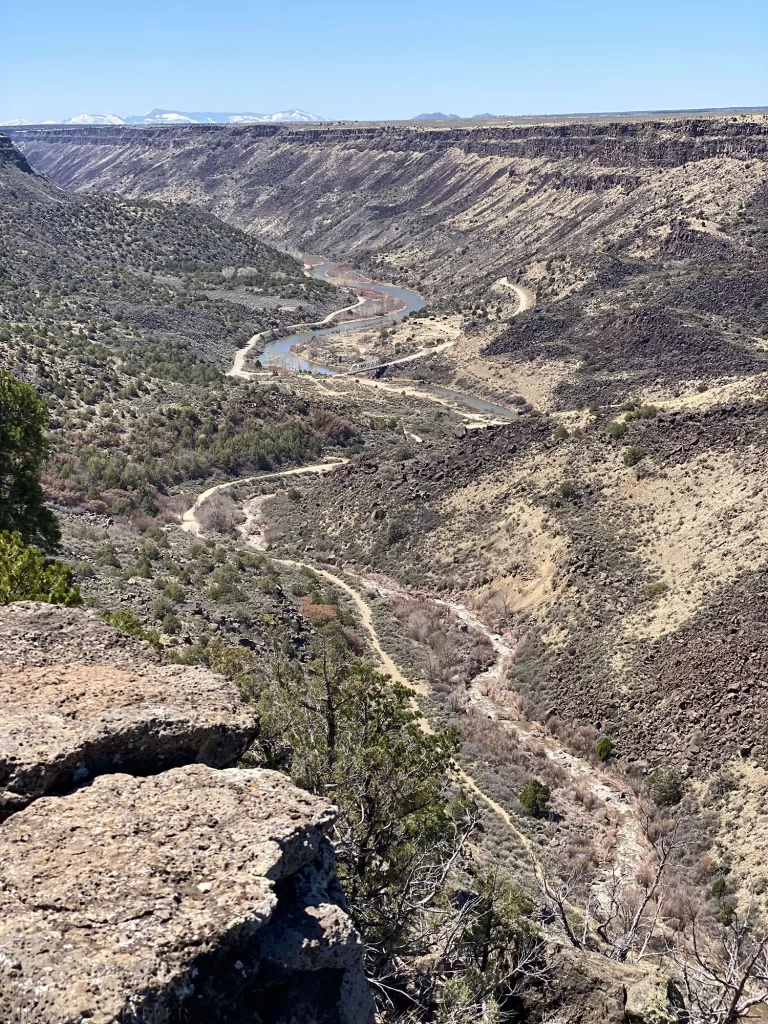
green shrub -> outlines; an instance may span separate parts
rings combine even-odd
[[[54,547],[61,535],[54,515],[44,506],[39,477],[49,451],[45,435],[47,410],[45,403],[39,400],[32,389],[5,371],[0,370],[0,531],[19,532],[24,543],[37,543],[46,548]]]
[[[734,922],[736,915],[735,909],[731,904],[727,902],[723,904],[719,917],[719,920],[722,925],[726,927],[730,926]]]
[[[563,424],[559,424],[555,430],[553,434],[553,440],[563,440],[569,438],[569,432]]]
[[[174,580],[170,580],[165,583],[163,590],[164,596],[174,603],[179,603],[184,601],[185,597],[185,593],[184,589],[179,583]]]
[[[95,560],[96,564],[104,567],[108,567],[122,568],[121,564],[117,556],[114,546],[108,543],[101,546],[96,553]]]
[[[405,526],[401,523],[397,521],[394,521],[389,524],[386,538],[388,546],[392,546],[407,537],[408,532]]]
[[[163,633],[171,635],[179,633],[181,628],[181,623],[177,616],[172,612],[165,614],[162,620],[161,626]]]
[[[170,543],[167,534],[160,526],[153,524],[148,527],[144,533],[144,537],[149,539],[155,541],[160,548],[167,549],[170,547]]]
[[[239,575],[232,565],[220,565],[211,575],[211,582],[205,593],[208,598],[218,603],[229,604],[236,604],[246,601],[246,596],[239,586]]]
[[[669,585],[664,581],[654,581],[645,584],[643,587],[643,594],[646,599],[652,599],[662,595],[669,590]]]
[[[551,793],[549,787],[535,779],[530,779],[523,787],[519,795],[519,800],[525,812],[533,817],[540,818],[544,817],[548,812]]]
[[[645,455],[645,451],[641,446],[633,445],[625,449],[623,456],[624,465],[628,467],[634,467]]]
[[[682,781],[678,773],[672,769],[659,769],[649,777],[647,784],[649,794],[655,803],[660,807],[670,807],[679,803],[684,794]]]
[[[612,420],[605,429],[608,436],[615,439],[623,436],[629,431],[626,423],[616,420]]]
[[[157,621],[163,621],[165,617],[174,613],[173,605],[164,595],[160,595],[153,603],[151,609],[152,618]]]
[[[82,603],[79,587],[72,584],[72,570],[60,562],[49,559],[37,548],[25,545],[20,532],[0,532],[0,605],[23,600],[38,601],[74,607]]]
[[[734,774],[726,769],[722,769],[720,772],[713,776],[709,783],[708,789],[710,798],[715,799],[721,798],[728,793],[735,791],[739,788],[739,780]]]
[[[116,612],[103,612],[102,617],[108,624],[130,635],[139,636],[142,634],[142,627],[134,612],[130,610],[124,610]]]
[[[614,742],[607,736],[602,736],[598,741],[596,747],[596,755],[601,762],[605,762],[613,752],[614,748]]]
[[[147,641],[155,645],[159,645],[159,634],[154,631],[145,629],[132,610],[124,610],[116,612],[101,612],[101,617],[109,624],[123,632]]]
[[[625,419],[628,421],[636,419],[649,419],[654,418],[659,414],[659,410],[656,406],[648,404],[650,405],[643,405],[636,408],[632,411],[627,413]]]

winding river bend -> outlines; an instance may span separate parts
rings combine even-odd
[[[374,320],[381,324],[392,323],[401,320],[409,314],[424,308],[425,304],[423,300],[416,292],[395,286],[366,281],[362,286],[368,291],[372,291],[398,300],[403,303],[403,307],[395,312],[365,319],[349,321],[290,335],[268,343],[257,357],[264,367],[276,366],[295,371],[305,371],[326,375],[335,375],[337,371],[325,365],[302,358],[291,351],[293,346],[323,335],[364,328]],[[316,279],[329,281],[329,271],[335,265],[330,262],[325,262],[312,268],[311,273]]]
[[[310,339],[334,333],[364,329],[374,323],[378,325],[392,324],[425,307],[424,300],[414,291],[393,285],[365,280],[360,286],[367,292],[375,292],[402,302],[400,310],[322,327],[322,322],[311,329],[267,342],[263,339],[271,332],[263,332],[252,337],[244,348],[237,352],[229,376],[248,378],[254,376],[254,372],[245,369],[246,360],[255,352],[262,367],[308,373],[328,377],[342,377],[359,371],[338,371],[324,364],[307,359],[291,351],[293,347]],[[474,396],[467,395],[444,388],[432,387],[417,396],[425,400],[467,408],[477,418],[478,413],[485,417],[493,417],[502,422],[517,418],[518,412]],[[382,366],[391,366],[413,362],[427,355],[434,355],[453,346],[455,342],[450,341],[392,360]],[[326,261],[311,268],[310,273],[317,279],[330,281],[329,272],[336,264]],[[517,293],[520,305],[518,312],[531,307],[532,297],[526,290],[516,285],[508,285]],[[341,312],[353,309],[365,300],[361,297],[359,302],[329,315],[326,322]]]

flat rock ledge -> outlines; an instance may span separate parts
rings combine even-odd
[[[195,761],[219,768],[233,764],[257,734],[257,718],[243,703],[234,684],[206,669],[162,664],[151,646],[117,631],[91,612],[23,601],[0,609],[0,820],[46,793],[61,793],[97,775],[115,771],[145,775]]]
[[[282,774],[265,770],[215,769],[197,763],[145,778],[118,774],[104,775],[66,796],[43,797],[6,820],[0,828],[0,1020],[47,1024],[210,1024],[211,1020],[258,1024],[373,1024],[373,1006],[362,970],[360,941],[342,905],[326,833],[336,818],[332,805],[297,788]]]

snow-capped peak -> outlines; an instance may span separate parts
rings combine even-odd
[[[126,122],[121,118],[113,114],[92,114],[82,113],[62,122],[62,124],[81,125],[122,125]]]
[[[264,122],[264,115],[245,113],[243,114],[230,114],[226,116],[227,123],[236,124],[259,123]]]
[[[251,112],[191,112],[168,110],[155,108],[140,115],[133,115],[122,118],[112,114],[94,114],[82,113],[65,120],[59,121],[50,120],[34,122],[19,118],[3,122],[6,127],[24,126],[35,123],[42,124],[57,124],[77,126],[168,125],[219,124],[241,125],[259,123],[306,122],[322,122],[328,120],[319,115],[296,108],[280,111],[267,115]]]
[[[152,111],[148,115],[144,115],[141,119],[140,123],[153,124],[158,124],[199,123],[196,119],[188,115],[177,112],[165,111]]]
[[[17,118],[10,120],[0,122],[0,127],[8,127],[23,126],[32,124],[32,122],[28,120],[21,118]]]
[[[326,118],[296,108],[265,115],[253,112],[195,112],[173,111],[156,108],[145,114],[126,117],[125,123],[132,124],[236,124],[295,122],[323,122]]]
[[[321,122],[327,120],[321,116],[295,108],[293,110],[281,111],[265,116],[262,120],[272,122]]]

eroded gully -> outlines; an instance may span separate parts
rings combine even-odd
[[[493,665],[470,681],[470,699],[478,712],[498,721],[503,728],[513,732],[518,742],[542,744],[548,759],[566,771],[572,781],[582,783],[598,801],[613,807],[617,815],[616,845],[610,862],[622,874],[637,865],[645,850],[640,831],[640,815],[634,802],[610,775],[567,750],[543,729],[526,720],[509,719],[509,709],[497,703],[490,695],[495,685],[502,682],[515,655],[514,647],[502,636],[491,632],[473,612],[462,603],[428,597],[489,639],[496,656]],[[344,568],[345,578],[310,562],[274,558],[276,562],[290,568],[306,569],[319,575],[345,594],[353,603],[382,670],[410,690],[420,726],[425,732],[433,729],[419,708],[417,696],[430,696],[426,682],[416,682],[406,677],[383,647],[374,622],[372,608],[364,596],[363,586],[383,596],[415,596],[392,586]],[[318,463],[285,471],[237,479],[207,488],[183,515],[182,528],[197,536],[205,529],[198,516],[202,507],[216,492],[258,483],[310,474],[328,473],[346,463],[346,459],[328,459]],[[529,836],[519,829],[512,815],[486,793],[471,775],[462,769],[459,773],[462,782],[516,834],[537,868],[538,860]],[[264,536],[263,505],[273,494],[252,498],[241,533],[244,542],[263,551],[268,547]],[[255,335],[245,348],[236,353],[230,375],[247,378],[255,375],[244,369],[245,358],[263,336]],[[518,313],[531,307],[532,296],[518,286],[505,282],[519,297]],[[432,399],[427,393],[417,392],[418,397]],[[415,355],[434,353],[434,348]],[[348,577],[356,580],[358,585],[350,583]]]

